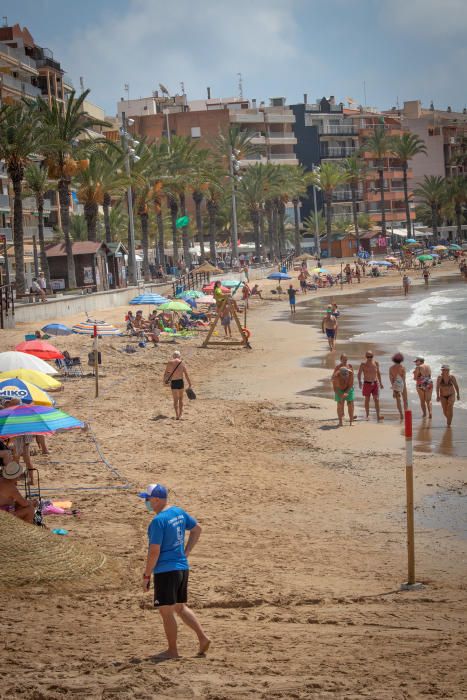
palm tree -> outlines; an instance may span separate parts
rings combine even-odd
[[[209,152],[206,150],[199,150],[193,166],[192,174],[190,180],[190,186],[192,190],[192,196],[195,206],[195,214],[197,234],[200,245],[200,256],[202,262],[205,258],[203,223],[201,209],[202,203],[209,185],[209,180],[218,176],[217,172],[218,168],[216,163],[213,159],[209,157]]]
[[[209,238],[210,258],[212,263],[215,264],[217,257],[216,244],[217,222],[223,191],[221,179],[212,178],[209,182],[205,197],[206,197],[206,205],[208,216],[208,226]]]
[[[463,208],[467,203],[467,179],[462,175],[458,175],[449,179],[446,184],[446,200],[453,205],[457,229],[457,239],[460,244],[462,238],[462,224]]]
[[[410,209],[408,187],[408,165],[410,160],[419,154],[427,154],[425,142],[416,135],[409,133],[405,133],[400,136],[391,139],[391,151],[402,164],[403,176],[404,197],[405,201],[408,237],[411,237],[412,229],[410,215]]]
[[[384,125],[376,125],[373,136],[368,139],[365,145],[365,149],[373,153],[377,163],[376,169],[377,169],[379,176],[380,203],[381,213],[381,225],[382,235],[386,237],[386,215],[385,211],[384,180],[384,160],[391,151],[391,142],[386,133]]]
[[[350,185],[352,206],[352,214],[353,222],[357,245],[357,251],[360,247],[359,228],[359,219],[357,207],[357,193],[362,182],[367,169],[364,161],[359,158],[358,155],[353,155],[344,160],[343,164],[344,170],[347,176],[347,181]]]
[[[44,236],[44,201],[46,192],[50,189],[48,173],[46,166],[41,167],[34,162],[27,167],[24,174],[28,189],[35,198],[38,215],[38,232],[40,255],[41,268],[42,272],[45,276],[47,289],[52,290],[50,272],[46,252]]]
[[[333,162],[324,161],[318,169],[314,170],[311,174],[311,180],[315,186],[323,192],[326,206],[326,227],[327,237],[328,257],[331,257],[332,251],[332,196],[335,189],[347,181],[348,176],[344,169],[339,165]]]
[[[18,103],[13,105],[7,105],[0,110],[0,159],[5,162],[6,170],[11,181],[14,195],[13,214],[13,236],[14,244],[16,289],[18,294],[24,294],[25,290],[24,259],[24,239],[23,216],[23,182],[25,170],[33,154],[38,152],[40,140],[35,116],[25,104]]]
[[[248,211],[253,228],[255,247],[255,255],[259,258],[261,253],[260,230],[260,218],[263,205],[267,194],[268,176],[266,165],[256,164],[247,169],[242,178],[239,184],[239,193],[240,199]]]
[[[226,173],[231,179],[232,199],[232,220],[233,218],[233,208],[235,205],[234,197],[236,193],[237,183],[237,174],[233,165],[233,161],[238,161],[259,155],[263,150],[261,146],[252,143],[252,139],[256,136],[256,133],[248,130],[242,130],[240,125],[228,126],[228,129],[220,133],[216,140],[216,150],[218,155],[221,159]],[[231,236],[232,259],[238,259],[238,242],[237,233],[232,225]]]
[[[72,178],[79,170],[85,168],[87,164],[85,160],[77,161],[80,155],[87,155],[87,149],[92,149],[104,140],[96,139],[90,140],[87,133],[96,126],[111,126],[106,122],[96,119],[85,112],[83,104],[90,91],[86,90],[76,99],[74,90],[71,92],[64,108],[58,101],[53,100],[51,104],[39,97],[34,104],[37,115],[41,125],[41,151],[46,157],[50,176],[58,181],[57,187],[59,196],[61,223],[64,235],[67,261],[68,288],[76,288],[76,278],[70,233],[70,217],[69,213],[70,197],[70,190]]]
[[[281,210],[285,209],[285,205],[288,201],[292,201],[294,213],[294,245],[296,255],[300,254],[301,250],[300,239],[301,241],[300,228],[300,215],[299,210],[300,202],[300,198],[307,194],[307,189],[311,182],[311,175],[305,172],[303,166],[277,165],[277,171],[276,178],[281,183],[279,187],[281,191],[280,198],[284,207],[280,206]],[[272,175],[273,180],[274,182],[274,175]]]
[[[123,206],[121,201],[112,207],[109,213],[110,241],[107,238],[107,230],[106,233],[106,242],[118,241],[125,235],[128,229],[128,215]]]
[[[425,176],[422,184],[414,192],[415,197],[423,204],[430,208],[431,214],[431,221],[434,243],[438,242],[438,220],[440,208],[446,200],[446,180],[440,176]]]

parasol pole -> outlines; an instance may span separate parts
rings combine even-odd
[[[406,516],[407,538],[407,570],[408,568],[407,582],[401,585],[401,590],[416,590],[423,587],[421,583],[416,583],[415,572],[415,554],[414,531],[414,494],[413,471],[413,456],[412,433],[412,412],[409,410],[405,410],[405,431],[406,457]]]
[[[98,366],[98,344],[97,325],[94,325],[93,335],[94,341],[94,360],[95,382],[95,398],[99,397],[99,389]]]

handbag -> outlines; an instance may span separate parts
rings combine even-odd
[[[193,400],[197,398],[196,395],[196,394],[192,388],[190,387],[186,389],[186,394],[189,400]]]
[[[176,365],[169,376],[165,381],[164,383],[167,385],[168,385],[174,373],[180,364],[180,362],[176,364]]]

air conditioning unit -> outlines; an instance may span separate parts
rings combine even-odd
[[[449,138],[449,142],[451,145],[455,145],[457,141],[456,142],[456,137],[451,137]]]

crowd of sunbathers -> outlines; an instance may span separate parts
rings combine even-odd
[[[161,333],[166,332],[175,332],[198,328],[200,324],[205,324],[209,323],[211,316],[210,311],[198,311],[193,309],[189,312],[180,314],[175,314],[170,312],[154,311],[149,314],[147,318],[144,318],[142,310],[138,310],[135,315],[130,309],[125,316],[126,326],[126,332],[131,335],[138,337],[142,340],[147,340],[151,342],[155,345],[159,342]]]

